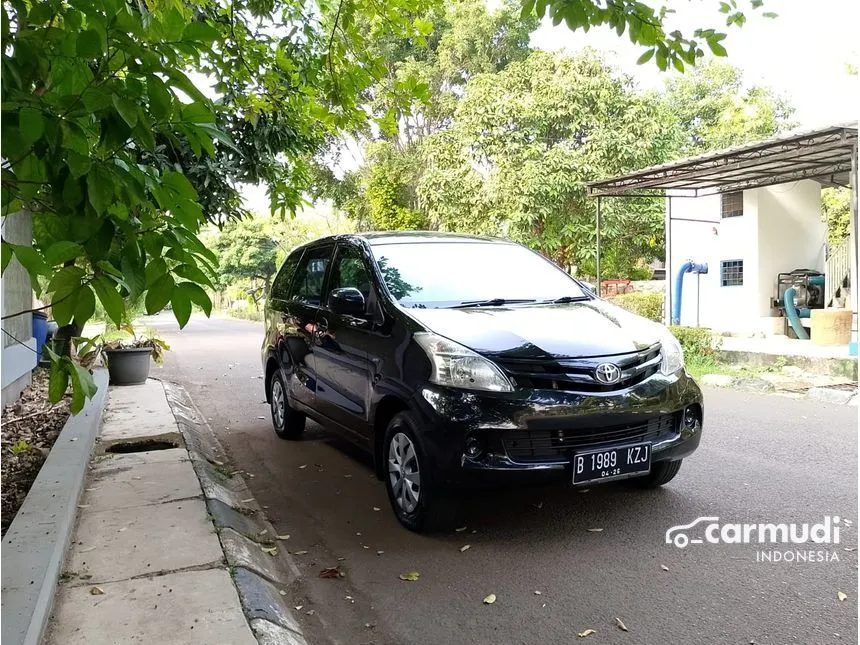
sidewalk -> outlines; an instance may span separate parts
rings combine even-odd
[[[77,525],[54,603],[54,610],[44,642],[50,645],[115,645],[120,643],[257,645],[258,640],[245,613],[253,616],[253,608],[243,607],[232,576],[238,572],[228,566],[192,461],[161,383],[152,379],[143,385],[110,389],[102,429],[78,511]],[[299,633],[273,640],[261,638],[260,642],[304,642]]]

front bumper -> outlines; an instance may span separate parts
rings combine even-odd
[[[427,384],[414,398],[413,410],[421,421],[422,445],[441,481],[448,482],[481,479],[494,474],[534,473],[536,480],[541,473],[551,478],[569,475],[574,452],[647,441],[652,443],[652,463],[683,458],[695,451],[700,441],[703,417],[702,393],[697,384],[683,371],[669,377],[658,374],[628,389],[607,393],[580,393],[551,390],[521,390],[510,393],[477,393]],[[691,406],[696,413],[698,422],[691,426],[684,421],[684,410]],[[478,443],[480,454],[470,457],[466,447]]]

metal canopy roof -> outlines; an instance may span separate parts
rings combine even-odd
[[[589,196],[661,196],[670,191],[672,196],[696,197],[712,194],[731,192],[807,179],[813,179],[826,186],[849,186],[852,161],[858,142],[857,123],[850,123],[809,131],[788,133],[761,141],[679,161],[651,167],[618,177],[592,182],[587,185]]]

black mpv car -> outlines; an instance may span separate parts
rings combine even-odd
[[[410,530],[426,530],[445,522],[454,491],[471,480],[506,474],[526,482],[547,474],[577,486],[624,479],[649,487],[665,484],[677,475],[682,460],[697,448],[703,427],[702,392],[684,369],[681,347],[666,328],[605,302],[540,255],[508,241],[451,234],[411,232],[335,236],[318,240],[293,250],[275,277],[266,309],[266,336],[262,350],[266,391],[277,436],[293,440],[302,434],[307,415],[372,451],[378,476],[384,481],[397,519]]]

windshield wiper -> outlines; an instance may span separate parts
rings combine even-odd
[[[496,306],[502,306],[507,304],[526,303],[532,303],[536,301],[533,299],[514,299],[495,298],[491,299],[474,301],[464,301],[458,305],[454,305],[448,308],[466,308],[473,307]]]
[[[548,299],[536,301],[535,304],[563,304],[575,302],[585,301],[592,300],[587,296],[563,296],[558,298],[552,299]]]

